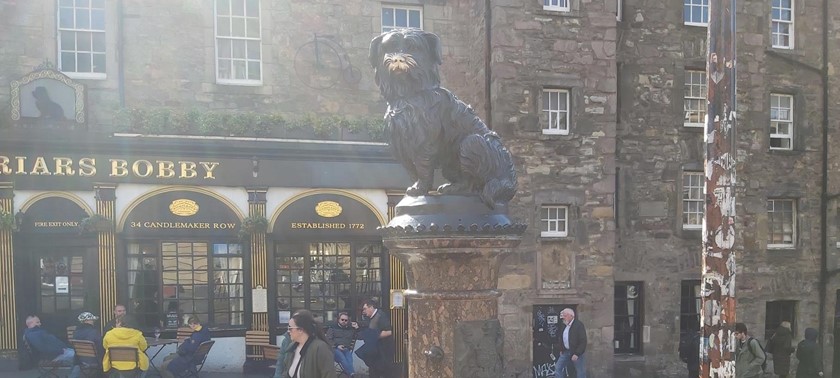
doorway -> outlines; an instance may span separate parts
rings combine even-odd
[[[27,272],[23,276],[23,280],[28,281],[26,287],[31,287],[32,291],[19,298],[25,303],[24,310],[40,317],[43,328],[60,339],[67,340],[67,327],[78,323],[77,318],[82,311],[90,311],[99,317],[97,268],[98,264],[95,248],[86,247],[57,247],[36,249],[29,260]]]

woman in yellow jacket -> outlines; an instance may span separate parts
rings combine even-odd
[[[130,318],[124,315],[116,316],[115,323],[115,328],[107,332],[103,339],[103,346],[105,353],[103,360],[103,371],[108,372],[111,368],[121,371],[131,371],[137,368],[134,362],[117,361],[112,364],[110,360],[109,347],[122,346],[136,347],[138,349],[139,363],[139,369],[143,372],[140,377],[144,376],[149,366],[148,356],[144,352],[148,345],[141,331],[134,328],[136,326]]]

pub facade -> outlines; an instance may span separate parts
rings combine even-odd
[[[38,314],[47,330],[61,336],[81,311],[93,311],[107,321],[115,304],[124,304],[147,333],[158,327],[167,335],[183,324],[187,315],[196,314],[209,326],[217,342],[213,354],[227,357],[207,363],[211,370],[238,371],[245,361],[244,331],[269,330],[276,336],[284,331],[290,317],[298,309],[310,309],[322,322],[334,321],[339,311],[347,311],[358,320],[360,300],[374,298],[388,309],[393,267],[376,228],[387,223],[389,208],[394,206],[396,186],[406,179],[382,144],[310,143],[303,141],[238,141],[184,140],[176,137],[154,140],[131,139],[132,151],[126,151],[123,136],[53,139],[46,133],[26,130],[3,139],[0,160],[3,214],[12,214],[13,226],[3,232],[4,265],[14,276],[4,276],[4,296],[15,300],[4,303],[3,338],[7,344],[18,338],[27,314]],[[303,148],[322,158],[300,162],[290,152]]]

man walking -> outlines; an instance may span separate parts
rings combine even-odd
[[[753,378],[760,377],[763,373],[762,365],[766,359],[766,355],[757,340],[749,336],[747,328],[744,323],[735,323],[734,335],[737,340],[736,361],[736,377],[741,378]]]
[[[587,339],[585,327],[580,321],[576,320],[574,310],[567,308],[562,310],[560,315],[563,319],[565,326],[560,336],[559,344],[561,352],[556,361],[555,374],[555,378],[565,378],[566,368],[570,365],[574,365],[577,378],[586,378],[585,351],[587,343]]]
[[[379,309],[372,300],[364,300],[362,307],[362,312],[370,319],[368,329],[362,331],[360,335],[365,344],[355,353],[368,365],[370,371],[370,378],[394,378],[393,368],[394,354],[394,339],[392,333],[392,326],[387,314]]]
[[[772,355],[774,373],[780,378],[787,378],[790,372],[791,356],[794,350],[792,346],[792,338],[791,323],[788,321],[782,321],[768,342],[766,352]]]

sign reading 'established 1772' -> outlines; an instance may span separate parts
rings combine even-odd
[[[145,159],[132,160],[112,158],[102,159],[87,157],[76,159],[65,157],[48,157],[4,156],[0,155],[0,176],[12,175],[55,176],[74,176],[85,177],[104,176],[118,178],[130,177],[143,178],[211,179],[215,179],[215,171],[221,163],[208,161],[159,160]]]

